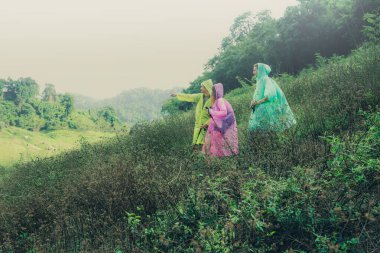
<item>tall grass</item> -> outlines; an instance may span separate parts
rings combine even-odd
[[[378,217],[380,213],[379,184],[380,177],[379,160],[379,114],[376,109],[380,98],[380,46],[364,46],[346,58],[337,57],[319,62],[319,67],[307,69],[296,77],[284,76],[278,80],[297,118],[297,126],[283,133],[251,136],[246,129],[249,113],[248,105],[252,92],[251,88],[241,88],[230,93],[226,98],[233,104],[239,125],[240,156],[214,160],[208,165],[201,157],[193,159],[190,145],[194,121],[193,111],[150,123],[135,125],[129,135],[120,135],[110,141],[95,145],[83,141],[79,150],[15,166],[9,178],[0,184],[0,252],[24,252],[30,250],[38,252],[235,252],[317,251],[321,252],[374,251],[378,249],[379,234]]]

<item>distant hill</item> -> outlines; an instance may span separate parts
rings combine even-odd
[[[161,114],[161,108],[165,100],[169,98],[171,93],[180,91],[182,88],[175,88],[166,90],[142,88],[138,88],[122,92],[122,93],[112,98],[100,100],[80,95],[74,95],[76,108],[80,110],[98,109],[102,107],[109,106],[113,107],[121,121],[129,123],[135,123],[141,121],[148,121],[159,118]]]

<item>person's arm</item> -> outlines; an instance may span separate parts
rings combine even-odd
[[[257,100],[253,100],[251,103],[251,107],[253,107],[259,105],[268,101],[268,98],[267,97],[263,97],[265,98],[255,101]]]
[[[203,125],[202,124],[200,128],[203,129],[207,130],[210,122],[210,119],[208,119]]]
[[[268,101],[268,97],[267,88],[266,86],[265,88],[262,82],[259,82],[257,87],[255,91],[254,97],[250,104],[251,106],[251,108],[253,108],[258,105],[264,103]]]
[[[208,124],[204,124],[199,128],[203,129],[207,129],[208,128]]]
[[[209,111],[210,115],[214,118],[224,118],[227,114],[227,108],[224,102],[224,99],[219,99],[216,101],[216,105],[217,105],[215,109],[209,109]]]
[[[181,101],[192,102],[196,102],[202,97],[202,93],[192,94],[178,93],[174,93],[170,95],[174,97]]]

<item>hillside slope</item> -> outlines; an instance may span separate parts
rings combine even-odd
[[[251,86],[234,90],[226,96],[233,106],[238,119],[240,155],[236,157],[215,160],[209,165],[201,157],[193,159],[190,145],[194,120],[192,111],[149,123],[135,125],[128,136],[120,135],[112,140],[95,145],[84,143],[80,150],[14,167],[14,172],[0,184],[0,251],[81,252],[88,251],[111,252],[327,252],[375,252],[379,250],[380,182],[380,113],[378,107],[380,103],[380,46],[367,45],[357,50],[347,57],[337,57],[320,62],[318,68],[305,70],[296,77],[284,75],[278,79],[297,118],[297,126],[282,133],[254,138],[247,133],[246,127],[250,111],[248,107],[252,92]]]
[[[104,138],[112,138],[115,134],[108,132],[92,131],[62,130],[58,130],[47,132],[34,132],[15,127],[9,127],[0,130],[0,166],[9,166],[17,162],[27,162],[34,158],[53,156],[73,148],[80,148],[80,140],[83,138],[92,143],[103,139]]]

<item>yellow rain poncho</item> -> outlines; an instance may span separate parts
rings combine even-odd
[[[211,99],[212,89],[213,83],[211,79],[209,79],[201,83],[201,86],[204,86],[210,94],[210,97],[205,96],[203,93],[191,94],[185,94],[181,93],[176,95],[177,99],[181,101],[192,102],[197,102],[195,113],[195,122],[193,138],[192,144],[203,144],[205,136],[207,129],[201,129],[201,126],[205,124],[209,124],[210,117],[206,108],[211,106]]]

